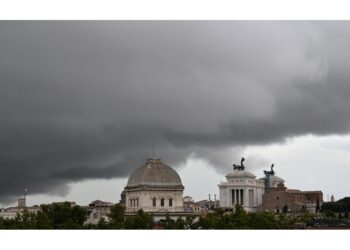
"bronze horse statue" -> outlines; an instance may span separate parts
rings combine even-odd
[[[273,163],[271,166],[271,170],[270,171],[264,170],[264,174],[267,176],[268,175],[274,175],[275,173],[274,169],[273,171],[274,165]]]
[[[243,163],[245,159],[246,158],[242,157],[241,162],[241,164],[239,165],[233,164],[233,169],[236,170],[245,170],[245,167]]]

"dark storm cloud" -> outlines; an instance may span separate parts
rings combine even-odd
[[[306,134],[344,134],[350,131],[350,60],[348,49],[350,42],[350,25],[346,22],[157,22],[92,22],[42,21],[20,22],[0,21],[0,200],[7,201],[29,187],[32,193],[64,192],[67,182],[90,178],[107,178],[126,176],[152,154],[151,145],[155,141],[157,153],[168,163],[175,164],[184,161],[191,154],[207,159],[219,167],[224,163],[214,155],[221,155],[228,148],[236,148],[236,154],[232,156],[232,161],[237,160],[240,149],[247,145],[266,144],[283,140],[288,137]]]

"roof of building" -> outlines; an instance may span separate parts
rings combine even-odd
[[[274,175],[272,175],[272,181],[275,182],[280,182],[284,183],[285,181],[285,180],[278,176]],[[261,178],[258,179],[260,180],[264,180],[268,177],[265,176]]]
[[[235,170],[232,172],[227,174],[226,177],[243,178],[256,178],[256,176],[252,173],[248,171],[244,170]]]
[[[158,188],[167,189],[178,189],[183,190],[184,188],[181,181],[180,177],[176,171],[169,166],[161,162],[161,159],[152,159],[147,160],[145,164],[136,169],[131,175],[127,183],[126,189],[130,189],[144,187]]]
[[[295,189],[287,189],[286,192],[291,193],[302,193],[302,191]]]

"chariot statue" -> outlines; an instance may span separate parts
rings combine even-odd
[[[274,165],[273,163],[271,166],[271,170],[270,171],[264,170],[264,174],[267,176],[270,175],[274,175],[275,173],[274,169],[273,171]]]
[[[245,167],[243,163],[245,160],[245,159],[246,158],[242,157],[240,165],[233,164],[233,169],[236,170],[245,170]]]

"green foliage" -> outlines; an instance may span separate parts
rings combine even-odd
[[[35,213],[29,212],[26,210],[20,213],[17,213],[16,217],[12,219],[8,219],[0,218],[0,229],[80,229],[84,228],[84,223],[87,217],[88,212],[84,209],[78,206],[71,207],[70,203],[63,203],[63,204],[41,205],[42,210]]]
[[[116,229],[120,229],[124,228],[124,218],[125,208],[119,204],[117,204],[112,207],[111,208],[109,216],[110,220],[110,228]],[[104,227],[103,229],[105,229]]]
[[[324,202],[321,208],[321,212],[330,214],[330,212],[337,213],[346,213],[350,211],[350,197],[346,197],[342,199],[341,199],[336,202]]]
[[[36,216],[36,221],[35,228],[38,229],[53,229],[53,223],[51,219],[49,218],[48,214],[41,211],[39,211]]]
[[[42,210],[36,213],[31,213],[27,211],[20,213],[13,219],[5,219],[0,217],[0,229],[152,229],[155,225],[153,215],[140,210],[134,215],[125,216],[125,208],[118,204],[111,207],[108,221],[103,218],[95,225],[84,225],[88,214],[88,211],[78,206],[72,206],[68,203],[61,204],[43,205]],[[287,213],[281,213],[277,215],[269,212],[262,212],[248,213],[240,206],[236,206],[234,213],[219,209],[199,217],[191,216],[184,218],[172,219],[168,214],[165,219],[158,224],[158,228],[173,229],[287,229],[296,228],[301,225],[309,226],[316,223],[323,225],[322,218],[315,214],[304,213],[298,216],[293,216]],[[323,210],[324,215],[323,220],[331,220],[326,218],[334,217],[332,220],[338,221],[341,219],[335,218],[335,213],[331,210]],[[343,217],[349,217],[348,212],[346,211]],[[329,221],[325,221],[329,224]]]
[[[142,209],[137,212],[137,215],[133,216],[130,216],[125,219],[125,228],[128,229],[152,229],[154,224],[153,217],[151,214],[145,213]]]
[[[112,227],[113,224],[112,223],[108,223],[104,218],[101,218],[98,223],[96,229],[110,229],[115,228],[117,227]]]
[[[88,214],[87,210],[84,209],[79,206],[73,206],[68,202],[64,202],[66,203],[59,204],[43,205],[41,206],[43,213],[47,214],[48,218],[51,222],[53,229],[81,229],[85,227],[83,225],[86,219]]]

